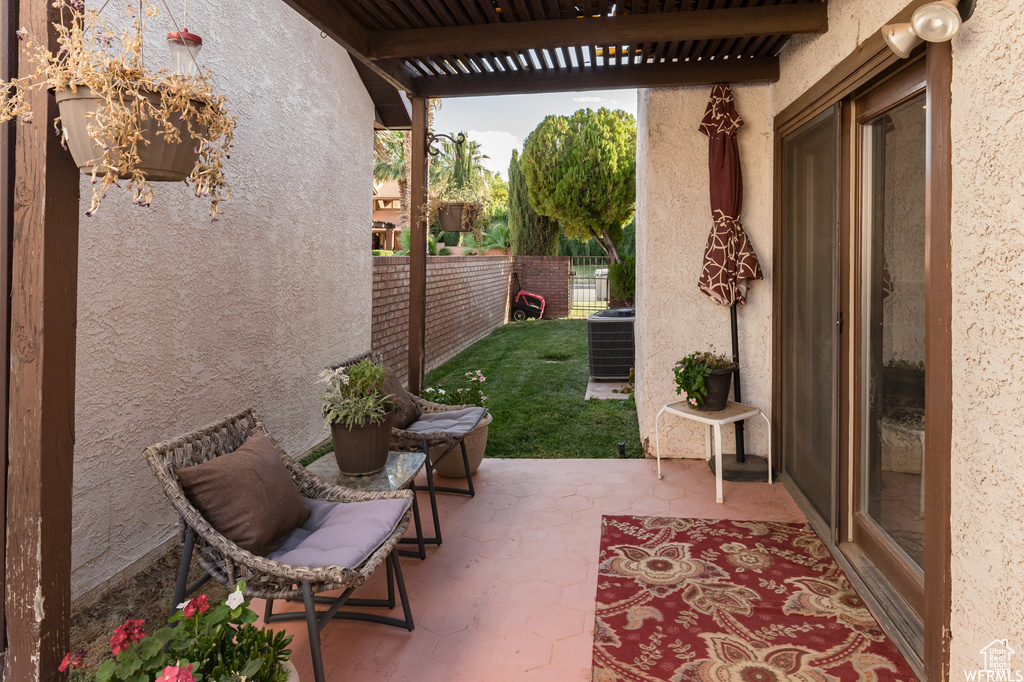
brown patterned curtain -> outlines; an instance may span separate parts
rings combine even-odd
[[[713,88],[705,114],[699,128],[709,139],[710,198],[714,225],[710,233],[705,251],[703,269],[698,283],[701,290],[720,305],[744,304],[749,281],[764,279],[759,263],[739,220],[742,198],[742,180],[736,133],[743,122],[735,108],[729,85],[719,84]]]

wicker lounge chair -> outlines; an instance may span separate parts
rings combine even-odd
[[[390,448],[395,451],[423,452],[426,456],[426,486],[413,486],[414,490],[424,490],[429,493],[434,530],[434,538],[402,538],[401,543],[419,543],[418,551],[403,554],[425,558],[424,544],[440,545],[442,541],[436,497],[436,492],[475,495],[465,443],[465,436],[475,428],[486,413],[486,409],[468,405],[440,405],[412,395],[410,397],[421,414],[420,418],[405,429],[393,428]],[[454,453],[456,446],[460,448],[466,475],[466,489],[434,485],[434,471],[439,463]],[[333,365],[329,369],[352,366],[368,358],[376,362],[383,362],[380,354],[370,351]],[[431,462],[430,451],[444,447],[443,453]],[[462,419],[444,420],[446,414],[463,414]]]
[[[265,622],[306,619],[308,629],[315,681],[323,682],[324,674],[320,648],[320,633],[331,618],[363,620],[413,629],[413,621],[395,547],[410,521],[411,505],[406,505],[394,529],[373,549],[356,565],[298,566],[250,553],[226,538],[212,527],[185,495],[176,473],[179,468],[197,465],[235,450],[256,431],[270,436],[251,408],[178,438],[150,446],[144,453],[170,501],[184,522],[184,546],[173,603],[178,604],[212,577],[229,587],[241,580],[246,580],[245,596],[266,599]],[[281,451],[282,458],[304,499],[338,503],[349,503],[376,500],[411,500],[414,494],[409,490],[367,493],[334,486],[311,474]],[[388,599],[351,599],[352,592],[363,584],[382,562],[387,566]],[[404,620],[375,614],[339,612],[343,605],[395,607],[395,586],[402,602]],[[199,549],[199,561],[207,573],[192,585],[185,586],[194,549]],[[305,611],[273,614],[274,599],[303,601]],[[317,596],[319,592],[343,589],[340,597]],[[315,509],[311,520],[295,533],[307,528],[317,516]],[[290,534],[279,543],[280,548],[288,545]],[[318,610],[315,604],[328,604],[329,608]],[[330,506],[313,504],[316,508],[325,509]],[[374,535],[369,546],[377,542]]]

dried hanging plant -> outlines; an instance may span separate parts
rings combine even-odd
[[[61,22],[54,23],[60,48],[55,55],[46,48],[47,43],[22,29],[16,34],[36,72],[0,84],[0,122],[19,117],[22,123],[31,122],[33,114],[24,95],[34,89],[45,88],[57,93],[86,86],[100,102],[96,114],[88,114],[88,132],[98,152],[92,169],[93,197],[87,215],[92,215],[108,192],[121,179],[126,179],[135,204],[148,206],[154,196],[150,181],[139,167],[139,152],[147,143],[142,133],[144,125],[151,120],[167,143],[183,142],[178,126],[182,125],[196,146],[197,160],[185,183],[192,186],[197,197],[210,197],[211,215],[215,221],[220,201],[229,199],[230,189],[225,179],[224,162],[230,156],[236,120],[228,115],[225,97],[213,93],[209,72],[195,77],[170,72],[166,67],[154,72],[146,69],[143,63],[143,33],[147,20],[158,15],[151,0],[141,0],[138,7],[125,6],[133,26],[116,30],[94,10],[87,10],[81,0],[56,0],[52,5],[60,10]],[[66,146],[68,136],[58,117],[53,123]]]

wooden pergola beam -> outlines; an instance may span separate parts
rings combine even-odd
[[[333,40],[349,51],[351,56],[370,67],[383,78],[400,90],[411,91],[413,74],[400,60],[388,59],[371,59],[367,56],[370,48],[369,36],[370,32],[360,21],[339,2],[328,0],[284,0],[284,2]]]
[[[416,95],[428,97],[452,97],[595,90],[623,88],[677,87],[714,84],[722,82],[739,83],[774,82],[779,79],[779,62],[777,58],[758,58],[691,63],[651,64],[631,66],[590,67],[557,70],[529,71],[422,78],[416,80]]]
[[[80,173],[50,125],[58,113],[54,98],[44,90],[27,94],[35,122],[16,127],[10,318],[10,375],[7,488],[5,613],[8,643],[4,680],[64,680],[57,668],[69,646],[72,521],[72,497]],[[18,5],[18,25],[35,35],[48,36],[50,50],[57,52],[55,22],[61,22],[60,11],[48,0],[22,0]],[[23,52],[19,60],[19,73],[29,73],[33,70]]]
[[[368,33],[364,54],[374,59],[400,59],[441,55],[550,49],[575,45],[632,45],[656,42],[703,41],[807,33],[824,33],[828,27],[827,5],[821,3],[638,14],[604,17],[499,23],[481,25],[378,31]],[[313,0],[288,0],[295,2],[308,2]]]

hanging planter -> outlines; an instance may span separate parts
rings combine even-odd
[[[471,232],[475,230],[482,211],[482,205],[477,202],[447,202],[441,204],[438,209],[438,221],[442,232]]]
[[[141,172],[149,182],[180,182],[188,179],[199,158],[199,151],[191,139],[186,122],[182,120],[170,122],[176,132],[177,142],[171,142],[171,135],[161,134],[162,128],[153,117],[140,122],[139,131],[142,140],[134,147],[139,160],[132,164],[123,162],[119,151],[115,150],[112,156],[120,179],[131,179],[133,171]],[[90,135],[89,127],[103,104],[103,99],[92,92],[89,87],[81,85],[75,91],[67,90],[56,93],[61,123],[67,146],[76,164],[85,175],[92,175],[95,169],[102,173],[104,147],[111,147],[109,139],[99,143]],[[148,103],[147,108],[159,107],[159,94],[152,91],[141,93]]]
[[[149,205],[153,197],[152,182],[185,181],[198,197],[209,197],[212,217],[216,217],[219,203],[230,197],[223,164],[229,157],[236,120],[228,115],[225,98],[213,92],[208,73],[193,75],[203,39],[185,29],[167,34],[172,69],[147,70],[143,63],[143,32],[147,19],[158,15],[152,0],[143,0],[138,10],[129,7],[135,30],[122,31],[107,24],[95,10],[86,10],[80,0],[57,0],[55,4],[64,23],[54,23],[59,49],[51,54],[45,42],[20,29],[18,36],[35,73],[0,84],[0,122],[17,117],[24,123],[33,120],[26,94],[35,89],[47,89],[55,94],[61,116],[53,122],[81,171],[92,178],[94,193],[87,215],[93,214],[111,187],[126,179],[134,204]]]

